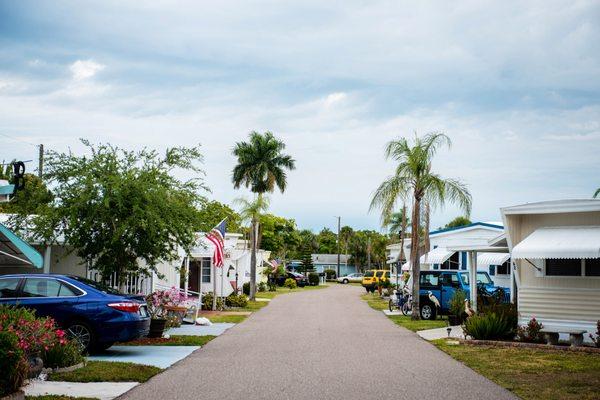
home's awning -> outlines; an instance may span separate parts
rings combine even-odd
[[[38,268],[43,268],[43,259],[42,255],[7,227],[0,223],[0,267],[9,267],[32,266]]]
[[[513,259],[564,259],[587,258],[600,258],[600,226],[572,226],[568,227],[545,227],[537,229],[514,247],[512,253]]]
[[[493,265],[501,265],[507,261],[510,257],[510,253],[489,253],[486,252],[482,253],[477,253],[477,266],[479,267]]]
[[[448,260],[455,252],[455,251],[444,248],[438,247],[421,256],[420,261],[421,264],[441,264]]]

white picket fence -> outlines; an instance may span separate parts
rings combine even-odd
[[[124,292],[128,294],[140,294],[147,295],[153,291],[152,282],[152,277],[133,274],[127,274],[124,284]],[[113,273],[109,278],[105,280],[99,271],[93,270],[88,270],[87,275],[88,279],[104,283],[113,288],[121,291],[123,287],[119,287],[117,273]]]

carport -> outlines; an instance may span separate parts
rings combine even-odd
[[[26,267],[43,268],[43,256],[24,240],[15,234],[14,232],[4,225],[0,223],[0,267]]]

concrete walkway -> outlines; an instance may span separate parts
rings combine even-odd
[[[382,313],[371,309],[359,296],[364,292],[360,287],[348,285],[334,285],[328,289],[302,292],[278,296],[269,305],[164,372],[120,397],[125,399],[144,400],[155,398],[172,398],[180,400],[235,399],[409,399],[516,399],[513,395],[445,354],[413,333],[394,324]]]

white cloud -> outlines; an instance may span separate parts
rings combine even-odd
[[[77,81],[85,80],[91,78],[98,72],[104,69],[105,65],[100,64],[92,60],[78,60],[69,66],[70,71],[71,69],[73,79]]]

